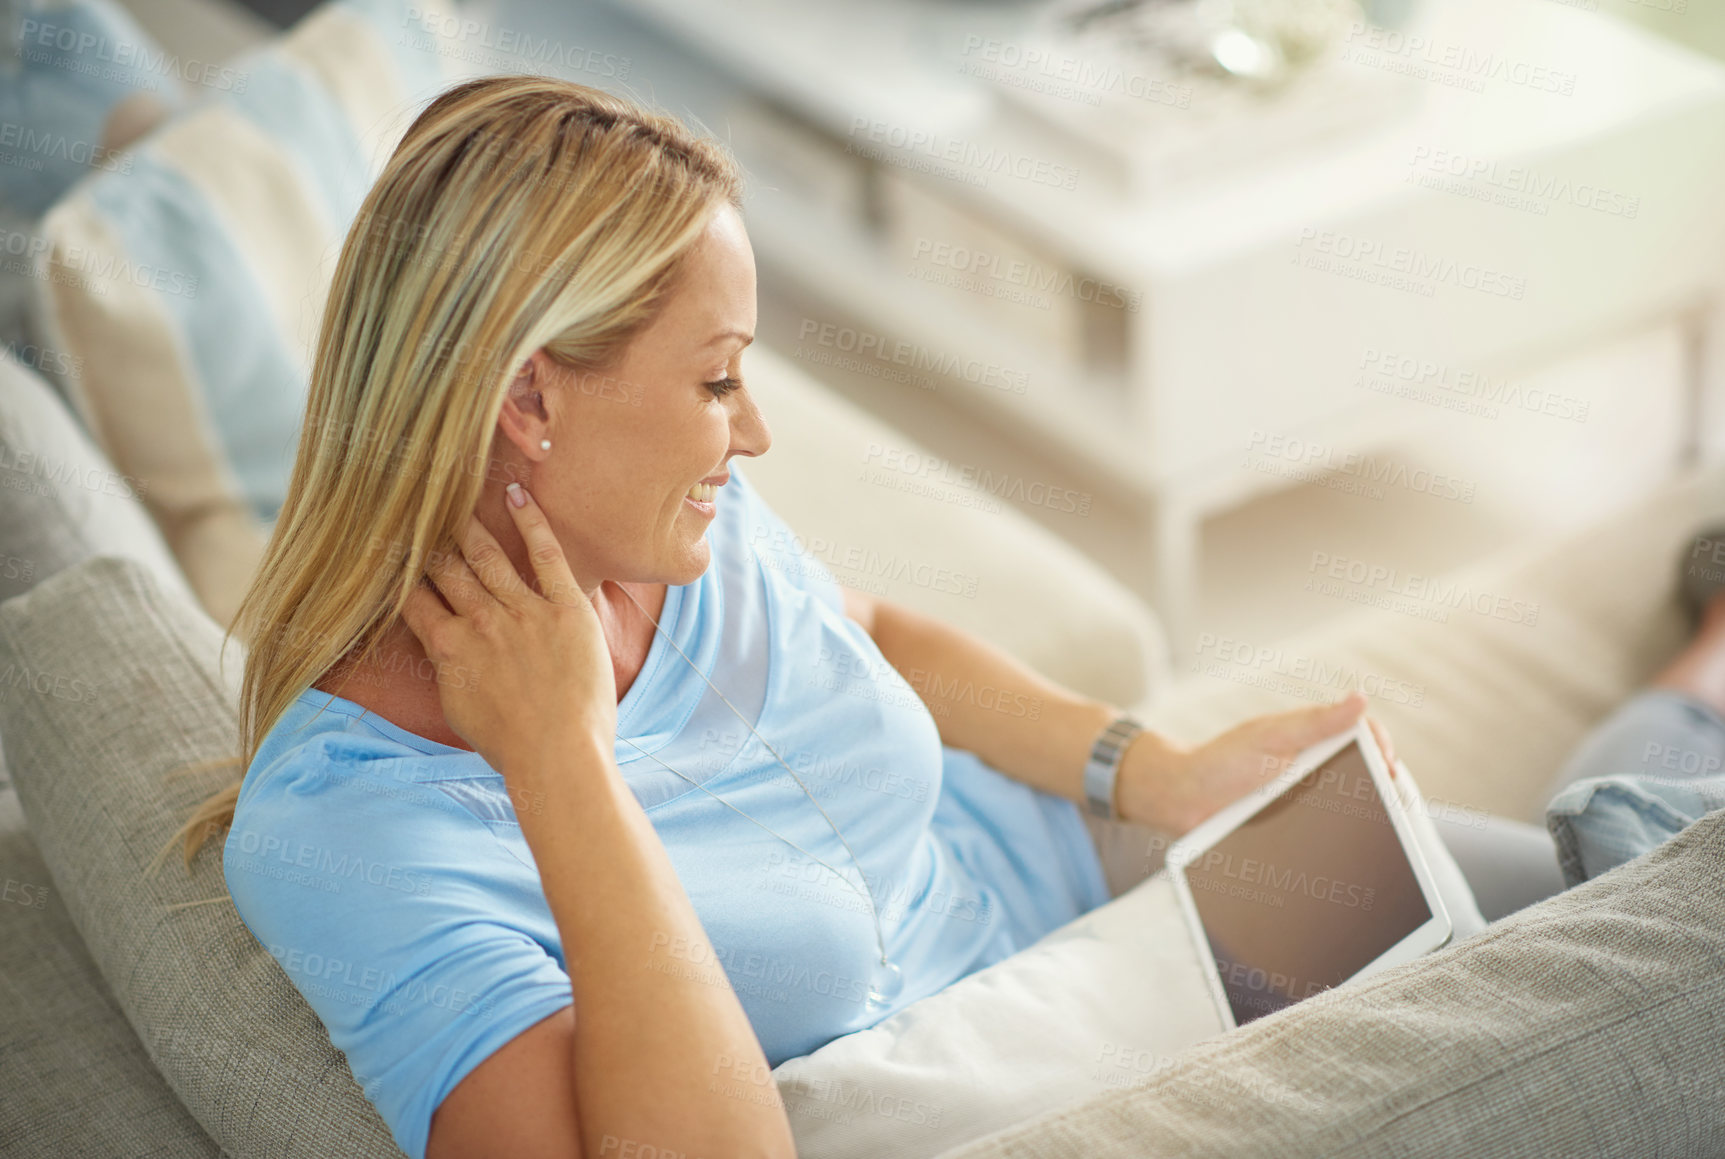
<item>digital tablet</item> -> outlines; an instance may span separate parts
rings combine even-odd
[[[1214,962],[1210,989],[1227,1026],[1241,1025],[1340,984],[1416,958],[1449,942],[1453,921],[1369,726],[1363,718],[1349,731],[1305,750],[1274,780],[1206,820],[1170,848],[1165,862],[1196,940]]]

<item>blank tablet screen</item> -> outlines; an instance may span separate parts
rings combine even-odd
[[[1344,981],[1431,919],[1432,915],[1357,743],[1350,743],[1188,865],[1184,871],[1237,1024],[1244,1024]]]

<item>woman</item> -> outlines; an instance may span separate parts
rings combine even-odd
[[[1101,868],[1078,811],[1090,749],[1120,709],[1065,691],[957,630],[806,572],[761,567],[748,545],[785,528],[749,486],[742,461],[767,452],[772,438],[740,372],[755,325],[755,279],[732,161],[675,122],[587,88],[540,77],[495,77],[464,84],[433,101],[404,136],[344,244],[324,315],[291,488],[235,630],[250,641],[242,698],[243,783],[208,803],[187,827],[187,856],[225,825],[224,871],[239,914],[304,993],[407,1155],[794,1154],[770,1068],[933,993],[1107,900]],[[1145,730],[1124,746],[1111,803],[1119,816],[1178,835],[1258,783],[1262,771],[1359,719],[1363,697],[1257,718],[1190,750]],[[998,713],[960,690],[986,688],[1036,711]]]
[[[1091,745],[1120,710],[1053,686],[999,652],[940,623],[841,589],[827,576],[760,567],[748,544],[784,528],[748,485],[741,461],[767,452],[772,436],[740,373],[756,322],[754,273],[732,161],[675,122],[587,88],[543,78],[498,76],[446,92],[415,120],[363,205],[332,279],[289,496],[235,627],[250,643],[241,702],[245,780],[194,818],[188,848],[229,823],[223,863],[238,913],[308,998],[408,1155],[618,1154],[624,1140],[687,1154],[792,1154],[791,1136],[768,1068],[881,1018],[1021,948],[1109,896],[1075,801]],[[1120,815],[1178,833],[1257,782],[1260,769],[1352,724],[1364,708],[1361,697],[1256,720],[1190,752],[1144,731],[1124,750],[1115,802]],[[1036,709],[1011,716],[945,690],[985,685]],[[932,710],[898,673],[922,671]]]

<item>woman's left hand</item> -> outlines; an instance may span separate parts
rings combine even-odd
[[[1181,836],[1228,804],[1234,802],[1284,772],[1297,753],[1352,726],[1366,709],[1366,696],[1356,691],[1336,702],[1251,718],[1199,747],[1182,750],[1148,743],[1129,746],[1120,771],[1117,806],[1123,818]],[[1393,773],[1395,756],[1388,732],[1376,719],[1366,718]]]

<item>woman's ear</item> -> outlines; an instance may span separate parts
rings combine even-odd
[[[550,418],[543,388],[548,378],[547,356],[543,350],[536,350],[521,367],[505,395],[498,419],[498,427],[503,434],[530,462],[540,462],[548,456]]]

